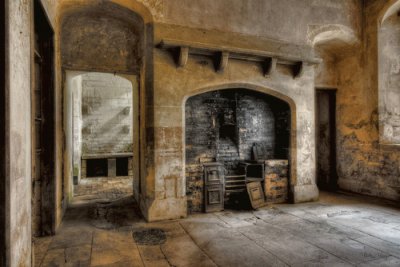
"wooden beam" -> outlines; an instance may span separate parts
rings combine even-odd
[[[265,65],[264,76],[267,77],[271,76],[276,70],[277,65],[278,61],[278,59],[276,58],[267,58],[266,62],[265,60]]]
[[[218,73],[223,73],[226,68],[227,68],[229,60],[229,52],[224,51],[222,52],[218,52],[216,55],[215,64],[215,68]]]
[[[300,61],[302,62],[298,62],[294,65],[293,66],[293,74],[294,78],[298,78],[302,76],[304,71],[304,62]]]
[[[178,67],[182,68],[185,67],[188,61],[189,53],[189,47],[179,47],[178,65]]]
[[[323,61],[320,58],[310,57],[309,56],[305,57],[284,54],[262,50],[237,48],[232,47],[220,46],[214,44],[210,44],[178,40],[164,39],[156,46],[161,49],[168,50],[181,47],[186,47],[190,48],[189,54],[200,55],[213,56],[218,52],[229,52],[231,58],[249,61],[254,61],[263,62],[267,58],[274,58],[278,59],[278,63],[283,62],[293,62],[291,63],[302,61],[312,65],[319,64]]]

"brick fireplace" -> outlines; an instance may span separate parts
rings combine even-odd
[[[188,213],[199,212],[204,209],[204,194],[203,163],[217,162],[222,163],[226,171],[226,175],[235,175],[241,172],[240,163],[248,162],[255,159],[253,154],[255,146],[263,151],[263,160],[268,161],[268,172],[269,200],[276,200],[275,186],[271,186],[271,177],[273,184],[281,172],[274,160],[286,162],[283,167],[287,169],[287,163],[289,158],[290,138],[290,106],[285,102],[275,97],[250,90],[236,89],[219,90],[205,93],[190,97],[187,101],[185,106],[186,152],[186,192],[188,199]],[[280,201],[288,199],[288,171],[285,172],[286,188],[280,188],[284,195],[277,199]]]
[[[230,159],[224,161],[234,169],[235,162],[252,157],[250,147],[257,143],[264,143],[269,140],[275,141],[265,145],[271,154],[270,160],[283,158],[290,167],[287,175],[290,179],[287,191],[290,202],[296,203],[316,200],[318,196],[318,189],[315,182],[315,108],[313,104],[315,96],[315,74],[314,65],[320,62],[315,56],[313,50],[306,46],[288,44],[267,39],[254,38],[249,36],[227,34],[216,31],[205,31],[177,26],[165,26],[157,24],[154,30],[154,44],[156,49],[151,49],[153,60],[151,72],[147,73],[143,84],[146,89],[142,95],[146,107],[143,111],[146,120],[143,124],[141,151],[142,155],[141,168],[142,175],[140,205],[144,215],[150,221],[181,218],[201,209],[201,186],[198,175],[186,175],[191,165],[200,164],[200,160],[207,161],[225,158]],[[217,145],[221,148],[218,153],[201,156],[196,154],[202,150],[206,155],[209,148],[199,146],[197,152],[186,153],[196,148],[187,143],[188,126],[186,106],[198,96],[204,94],[216,94],[219,90],[220,111],[226,104],[225,113],[210,120],[210,116],[204,116],[204,124],[215,125],[214,131],[198,128],[199,135],[193,135],[191,139],[200,144],[206,140],[221,140],[210,144],[216,152]],[[264,115],[263,124],[268,124],[268,120],[279,118],[276,103],[282,103],[290,113],[290,120],[284,126],[291,130],[286,135],[286,144],[280,144],[272,130],[267,128],[260,128],[260,135],[251,132],[251,125],[242,126],[250,132],[238,132],[232,123],[254,123],[242,116],[252,109],[245,101],[255,101]],[[277,173],[268,174],[276,185],[269,185],[274,189],[284,176]],[[194,112],[208,108],[195,104]],[[242,100],[238,107],[230,105],[236,101],[236,97]],[[249,136],[248,142],[240,136],[245,134]],[[274,131],[281,131],[280,126],[274,127]],[[236,113],[240,108],[249,110]],[[228,91],[234,91],[232,95],[226,95]],[[285,153],[286,157],[277,155]],[[239,146],[241,153],[236,151]],[[275,192],[278,199],[280,194]],[[238,142],[242,138],[240,147]]]

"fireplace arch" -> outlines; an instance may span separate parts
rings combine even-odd
[[[293,201],[293,187],[296,183],[296,106],[294,101],[289,97],[271,89],[247,84],[229,84],[196,90],[184,98],[183,109],[184,122],[183,141],[184,165],[186,185],[186,193],[188,201],[188,213],[201,211],[204,202],[202,198],[203,184],[202,164],[208,162],[222,162],[229,173],[234,174],[239,162],[249,161],[253,159],[252,150],[255,144],[262,146],[266,154],[266,160],[278,159],[287,160],[289,164],[287,201]]]

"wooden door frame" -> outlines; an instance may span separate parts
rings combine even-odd
[[[42,162],[46,163],[46,174],[42,177],[41,186],[41,206],[40,211],[42,220],[41,225],[41,235],[51,235],[55,234],[56,226],[56,215],[57,211],[56,202],[56,192],[55,188],[56,180],[56,109],[55,76],[55,45],[54,30],[43,6],[40,0],[35,0],[33,8],[32,25],[32,75],[31,98],[32,146],[32,178],[34,174],[35,160],[35,93],[35,81],[34,70],[35,53],[34,40],[37,26],[41,24],[40,32],[44,40],[42,44],[47,46],[43,55],[43,63],[41,73],[47,73],[46,77],[42,78],[41,84],[43,92],[42,101],[43,113],[46,113],[44,122],[42,126],[44,129],[42,133],[43,140],[46,140],[46,149],[43,154],[45,158]],[[43,26],[46,31],[44,32]]]

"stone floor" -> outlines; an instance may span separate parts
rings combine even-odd
[[[74,196],[79,198],[88,200],[103,199],[105,198],[110,199],[118,199],[122,197],[132,195],[133,193],[133,176],[119,176],[117,177],[101,177],[87,178],[81,179],[78,185],[74,185]]]
[[[53,237],[41,238],[36,241],[35,252],[36,266],[226,266],[400,266],[400,208],[389,202],[383,202],[375,199],[344,194],[322,193],[320,202],[294,205],[285,204],[266,207],[256,211],[228,211],[211,214],[199,214],[181,220],[158,223],[145,223],[143,219],[137,215],[137,208],[129,198],[110,203],[75,204],[67,212],[59,233]]]

